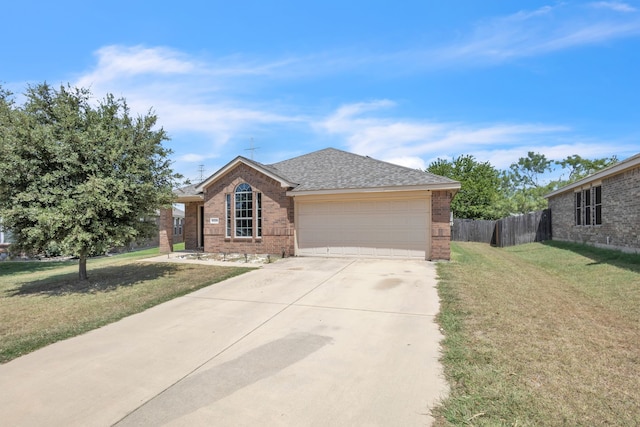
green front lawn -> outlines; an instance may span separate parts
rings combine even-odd
[[[640,256],[556,242],[544,244],[531,244],[502,249],[474,243],[452,243],[453,262],[438,264],[441,311],[437,319],[445,333],[443,360],[446,376],[452,388],[450,395],[436,411],[437,425],[511,426],[606,425],[640,425],[640,263]]]
[[[102,326],[190,292],[251,270],[251,268],[226,267],[186,264],[150,263],[140,260],[158,254],[158,248],[107,257],[94,258],[88,261],[89,281],[78,282],[78,261],[54,262],[0,262],[0,364],[62,339],[68,338]]]

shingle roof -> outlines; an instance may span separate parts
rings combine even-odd
[[[460,189],[460,184],[456,181],[426,172],[401,166],[332,148],[328,148],[269,165],[264,164],[239,156],[231,162],[201,183],[185,187],[175,191],[177,198],[184,198],[202,195],[202,187],[208,185],[209,180],[216,180],[216,176],[239,161],[279,178],[284,183],[292,185],[291,192],[315,191],[350,190],[401,187],[436,186],[452,189]]]
[[[196,188],[197,184],[193,184],[174,190],[174,194],[178,197],[182,197],[197,196],[202,194],[202,191],[200,191],[196,190]]]
[[[185,216],[185,212],[182,210],[174,207],[172,210],[172,214],[173,218],[184,218]]]
[[[458,188],[456,181],[426,172],[397,165],[332,148],[328,148],[266,166],[278,172],[280,176],[300,184],[291,191],[295,192],[321,190],[354,189],[385,187],[415,186],[451,184],[452,187]]]

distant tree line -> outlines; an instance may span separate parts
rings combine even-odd
[[[461,182],[461,189],[452,201],[452,210],[455,218],[474,219],[496,219],[515,214],[526,213],[546,208],[547,202],[544,195],[596,172],[618,162],[616,156],[596,159],[587,159],[577,155],[571,155],[560,161],[549,160],[544,154],[529,151],[526,157],[522,157],[505,170],[498,170],[488,162],[480,162],[471,155],[462,155],[451,160],[438,159],[430,164],[426,170],[432,173],[450,178]],[[558,175],[558,167],[562,172],[559,178],[550,178]]]

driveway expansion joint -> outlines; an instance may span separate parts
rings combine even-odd
[[[211,297],[199,296],[185,296],[185,298],[197,299],[204,300],[213,300],[231,302],[239,302],[250,303],[261,304],[282,305],[291,305],[286,302],[264,301],[253,300],[249,300],[230,298]]]
[[[305,304],[293,304],[294,306],[299,307],[316,308],[321,309],[336,310],[340,310],[371,313],[389,314],[406,316],[419,317],[435,317],[437,314],[420,313],[402,312],[378,310],[362,308],[344,307],[328,306]]]

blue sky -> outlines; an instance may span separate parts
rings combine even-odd
[[[4,43],[0,44],[0,83],[18,94],[29,84],[43,82],[89,87],[98,99],[109,93],[125,97],[134,112],[143,114],[152,108],[171,137],[175,171],[196,180],[201,163],[207,176],[239,154],[251,158],[250,145],[253,138],[255,161],[270,163],[330,146],[412,167],[424,168],[435,159],[470,154],[501,169],[533,150],[558,160],[574,153],[589,158],[617,155],[620,160],[640,152],[640,0],[575,2],[482,0],[416,1],[227,1],[135,2],[39,1],[22,0],[3,4]]]

